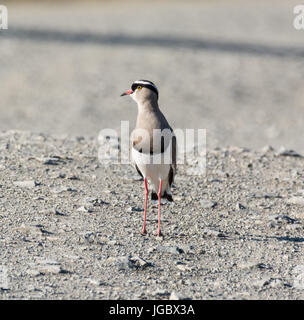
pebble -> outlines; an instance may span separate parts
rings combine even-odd
[[[283,279],[279,278],[270,278],[270,279],[266,281],[263,285],[264,287],[266,286],[272,288],[291,287],[289,286],[291,286],[287,281],[286,283]]]
[[[42,273],[38,270],[33,269],[29,269],[28,271],[27,269],[27,274],[31,275],[32,276],[37,276],[41,274]]]
[[[61,212],[54,208],[53,207],[50,211],[51,213],[59,216],[65,216],[65,214]]]
[[[208,228],[204,228],[202,232],[203,236],[206,237],[227,237],[223,234],[224,233],[218,230]]]
[[[150,254],[156,250],[154,247],[150,247],[152,248],[148,248],[147,253]]]
[[[104,244],[105,240],[100,232],[87,232],[84,234],[84,238],[88,243],[102,245]]]
[[[255,261],[242,261],[237,264],[238,268],[243,269],[250,269],[257,268],[262,269],[258,267],[263,265],[262,264]]]
[[[295,266],[292,271],[292,273],[293,287],[297,289],[303,290],[304,288],[304,265],[302,264]]]
[[[71,175],[71,176],[67,178],[70,180],[80,180],[80,178],[79,177],[75,175]]]
[[[40,273],[54,273],[54,274],[62,272],[61,271],[61,266],[59,265],[47,265],[43,266],[39,266],[38,269]]]
[[[187,271],[191,271],[191,268],[184,264],[179,264],[175,267],[181,271],[185,271],[183,272]]]
[[[105,204],[107,203],[102,200],[98,198],[92,197],[87,197],[84,202],[84,205],[93,205],[94,207],[103,206],[101,205]]]
[[[246,209],[246,207],[240,203],[237,203],[236,206],[237,211],[238,210],[242,210]]]
[[[33,188],[39,185],[40,184],[35,181],[31,180],[27,180],[23,181],[17,181],[13,182],[14,185],[22,188]]]
[[[66,273],[67,271],[62,269],[61,265],[58,261],[54,260],[46,259],[38,259],[37,261],[36,270],[43,274],[51,273],[54,274],[62,273]]]
[[[144,259],[138,256],[122,256],[124,257],[119,257],[114,259],[115,263],[118,268],[118,270],[139,269],[144,269],[147,267],[152,266],[152,264]]]
[[[290,217],[286,215],[277,215],[276,217],[275,215],[275,220],[280,223],[284,223],[293,224],[298,222],[297,220]]]
[[[102,285],[104,283],[102,281],[90,278],[87,279],[88,283],[89,283],[93,285],[98,286]]]
[[[128,213],[138,212],[142,212],[145,211],[141,208],[133,207],[129,207],[127,210]]]
[[[0,292],[1,294],[1,290],[9,290],[9,285],[8,270],[4,265],[3,267],[0,263],[0,290],[1,288]]]
[[[89,208],[85,206],[81,206],[76,210],[79,212],[84,212],[89,213],[93,212],[93,209]]]
[[[301,155],[295,151],[290,149],[286,149],[285,147],[281,147],[278,151],[278,155],[283,156],[298,157],[302,157],[302,155]]]
[[[295,205],[304,206],[304,197],[292,197],[286,200],[287,205],[288,204],[292,204]]]
[[[210,209],[215,207],[217,204],[217,202],[215,202],[208,200],[202,199],[204,200],[200,200],[199,202],[202,208],[206,209]]]
[[[183,295],[176,291],[172,291],[170,295],[169,301],[170,300],[184,300]]]
[[[60,158],[62,157],[56,156],[53,157],[45,158],[42,159],[43,164],[46,165],[59,165],[60,163],[64,163],[64,161]]]
[[[57,186],[59,187],[55,187],[51,188],[51,191],[56,194],[59,194],[65,192],[76,192],[77,190],[70,187],[64,186]]]
[[[274,149],[271,145],[267,145],[265,146],[261,149],[262,153],[265,153],[263,154],[274,151]]]
[[[153,292],[152,293],[153,296],[169,296],[170,294],[171,293],[167,290],[165,289],[161,289],[159,288],[157,289]]]
[[[161,245],[157,247],[157,250],[168,253],[178,255],[184,253],[184,251],[180,248],[176,246],[165,246]]]
[[[149,266],[151,266],[153,265],[149,262],[148,262],[144,259],[138,256],[133,256],[129,258],[129,261],[132,263],[132,267],[135,267],[137,269],[144,269]]]

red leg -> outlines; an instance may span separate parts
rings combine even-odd
[[[145,192],[145,201],[144,216],[144,221],[143,228],[141,234],[143,234],[143,235],[147,233],[146,230],[146,221],[147,205],[148,193],[147,180],[148,179],[144,178]]]
[[[159,204],[158,209],[158,230],[156,235],[159,236],[163,235],[161,234],[160,225],[161,209],[161,197],[162,183],[162,179],[160,179],[158,194],[158,200]]]

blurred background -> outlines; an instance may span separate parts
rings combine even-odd
[[[268,144],[277,147],[284,146],[304,153],[303,131],[304,123],[304,30],[298,31],[293,28],[293,7],[302,1],[259,0],[187,1],[161,0],[105,1],[11,1],[0,0],[8,9],[9,30],[0,30],[0,130],[18,129],[60,135],[64,134],[97,136],[102,128],[120,129],[120,120],[130,120],[131,126],[135,123],[137,108],[131,99],[119,97],[121,93],[129,88],[135,79],[147,79],[155,82],[160,91],[160,107],[175,128],[207,128],[207,147],[234,145],[252,148],[260,148]]]

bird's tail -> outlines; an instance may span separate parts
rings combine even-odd
[[[174,201],[171,193],[170,190],[165,190],[162,196],[162,198],[164,198],[168,200],[169,202],[173,202]],[[151,196],[151,200],[158,200],[158,196],[156,192],[154,191],[152,191]]]

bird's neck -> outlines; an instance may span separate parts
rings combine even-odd
[[[158,102],[156,101],[146,101],[142,102],[138,102],[138,114],[145,113],[158,112],[159,110]]]

